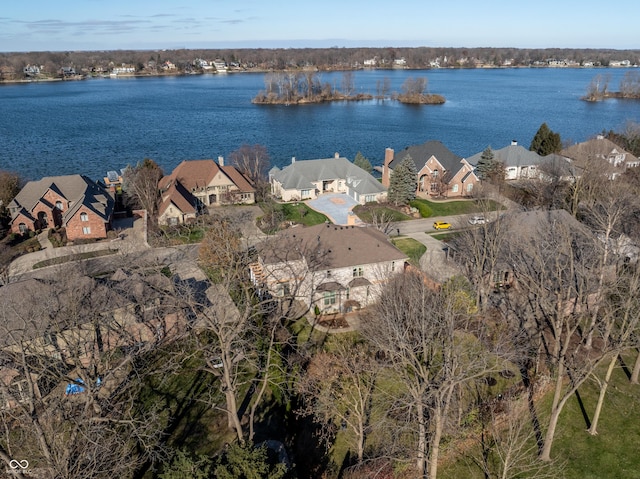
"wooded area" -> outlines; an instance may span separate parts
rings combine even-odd
[[[162,64],[167,61],[172,62],[177,69],[170,74],[202,71],[195,59],[221,59],[230,66],[230,71],[275,71],[312,69],[321,71],[332,70],[347,70],[367,67],[424,69],[437,67],[450,68],[549,66],[550,60],[566,66],[580,66],[588,62],[594,66],[609,66],[610,62],[628,60],[631,65],[640,63],[640,50],[582,49],[527,49],[505,48],[444,48],[426,47],[408,48],[398,47],[376,48],[335,48],[310,49],[222,49],[134,50],[0,53],[0,81],[21,78],[26,65],[36,65],[50,75],[58,75],[62,67],[72,67],[79,73],[86,74],[108,72],[115,66],[132,65],[139,74],[163,74]]]

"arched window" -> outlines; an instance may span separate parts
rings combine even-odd
[[[81,221],[85,222],[88,221],[88,217],[87,213],[84,212],[80,214]]]
[[[56,200],[55,206],[58,210],[62,211],[63,207],[63,206],[62,202],[58,200],[57,202]]]
[[[21,234],[27,233],[28,229],[25,223],[19,223],[19,230]]]

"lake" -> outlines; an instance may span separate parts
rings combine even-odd
[[[95,179],[102,178],[107,170],[117,169],[151,157],[168,172],[183,160],[224,157],[244,143],[265,145],[270,153],[272,165],[285,166],[294,157],[301,159],[327,158],[337,152],[352,160],[359,150],[375,165],[382,163],[385,148],[400,149],[432,139],[440,140],[453,152],[466,158],[490,146],[497,150],[516,140],[527,148],[541,123],[545,122],[566,141],[579,142],[605,130],[622,130],[629,120],[640,124],[640,101],[611,99],[604,102],[590,103],[579,100],[596,74],[610,77],[610,90],[616,90],[627,69],[533,69],[439,70],[416,71],[398,70],[366,70],[353,73],[357,92],[376,94],[377,83],[389,78],[392,91],[400,91],[402,83],[409,77],[427,77],[429,92],[443,95],[447,100],[444,105],[406,106],[392,100],[279,106],[254,105],[250,101],[264,85],[264,74],[193,75],[174,77],[95,79],[80,81],[9,84],[0,85],[0,169],[14,170],[30,180],[52,175],[83,173]],[[341,87],[342,72],[319,73],[320,81]]]

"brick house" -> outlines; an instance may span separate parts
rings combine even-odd
[[[393,274],[402,272],[409,257],[391,243],[385,234],[373,227],[340,226],[329,224],[322,224],[311,227],[303,228],[293,228],[283,231],[273,240],[268,240],[258,247],[258,259],[250,267],[251,279],[259,290],[276,298],[296,300],[310,308],[316,309],[323,313],[349,312],[368,306],[378,298],[381,288]]]
[[[447,197],[455,197],[470,196],[479,180],[474,171],[474,167],[465,159],[453,153],[439,141],[431,140],[423,144],[408,147],[396,154],[392,148],[386,148],[385,153],[382,177],[382,184],[388,189],[393,168],[398,165],[409,155],[413,161],[418,174],[416,190],[418,196]]]
[[[59,389],[61,379],[75,376],[77,368],[100,373],[101,356],[120,347],[131,354],[144,352],[163,342],[170,341],[182,334],[188,327],[187,316],[173,300],[174,282],[160,273],[140,274],[118,270],[109,277],[97,278],[67,274],[63,279],[29,279],[11,283],[0,289],[0,410],[11,408],[28,399],[31,393],[22,362],[22,353],[26,351],[34,367],[30,371],[34,397],[44,397]],[[43,371],[42,364],[49,365],[56,373],[43,377],[37,376]],[[47,301],[34,301],[36,297]]]
[[[66,229],[67,238],[71,241],[79,239],[102,239],[107,237],[107,232],[110,228],[114,205],[114,198],[107,190],[83,175],[67,175],[69,176],[45,177],[38,181],[28,182],[8,206],[12,218],[10,225],[12,233],[24,234],[29,231],[39,231],[47,228],[62,227]]]

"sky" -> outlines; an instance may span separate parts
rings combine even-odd
[[[0,10],[0,52],[134,49],[139,50],[172,49],[346,47],[471,47],[640,49],[640,36],[630,19],[640,19],[640,1],[618,0],[612,9],[600,1],[546,0],[516,2],[503,0],[357,0],[321,0],[317,1],[261,0],[3,0]]]

